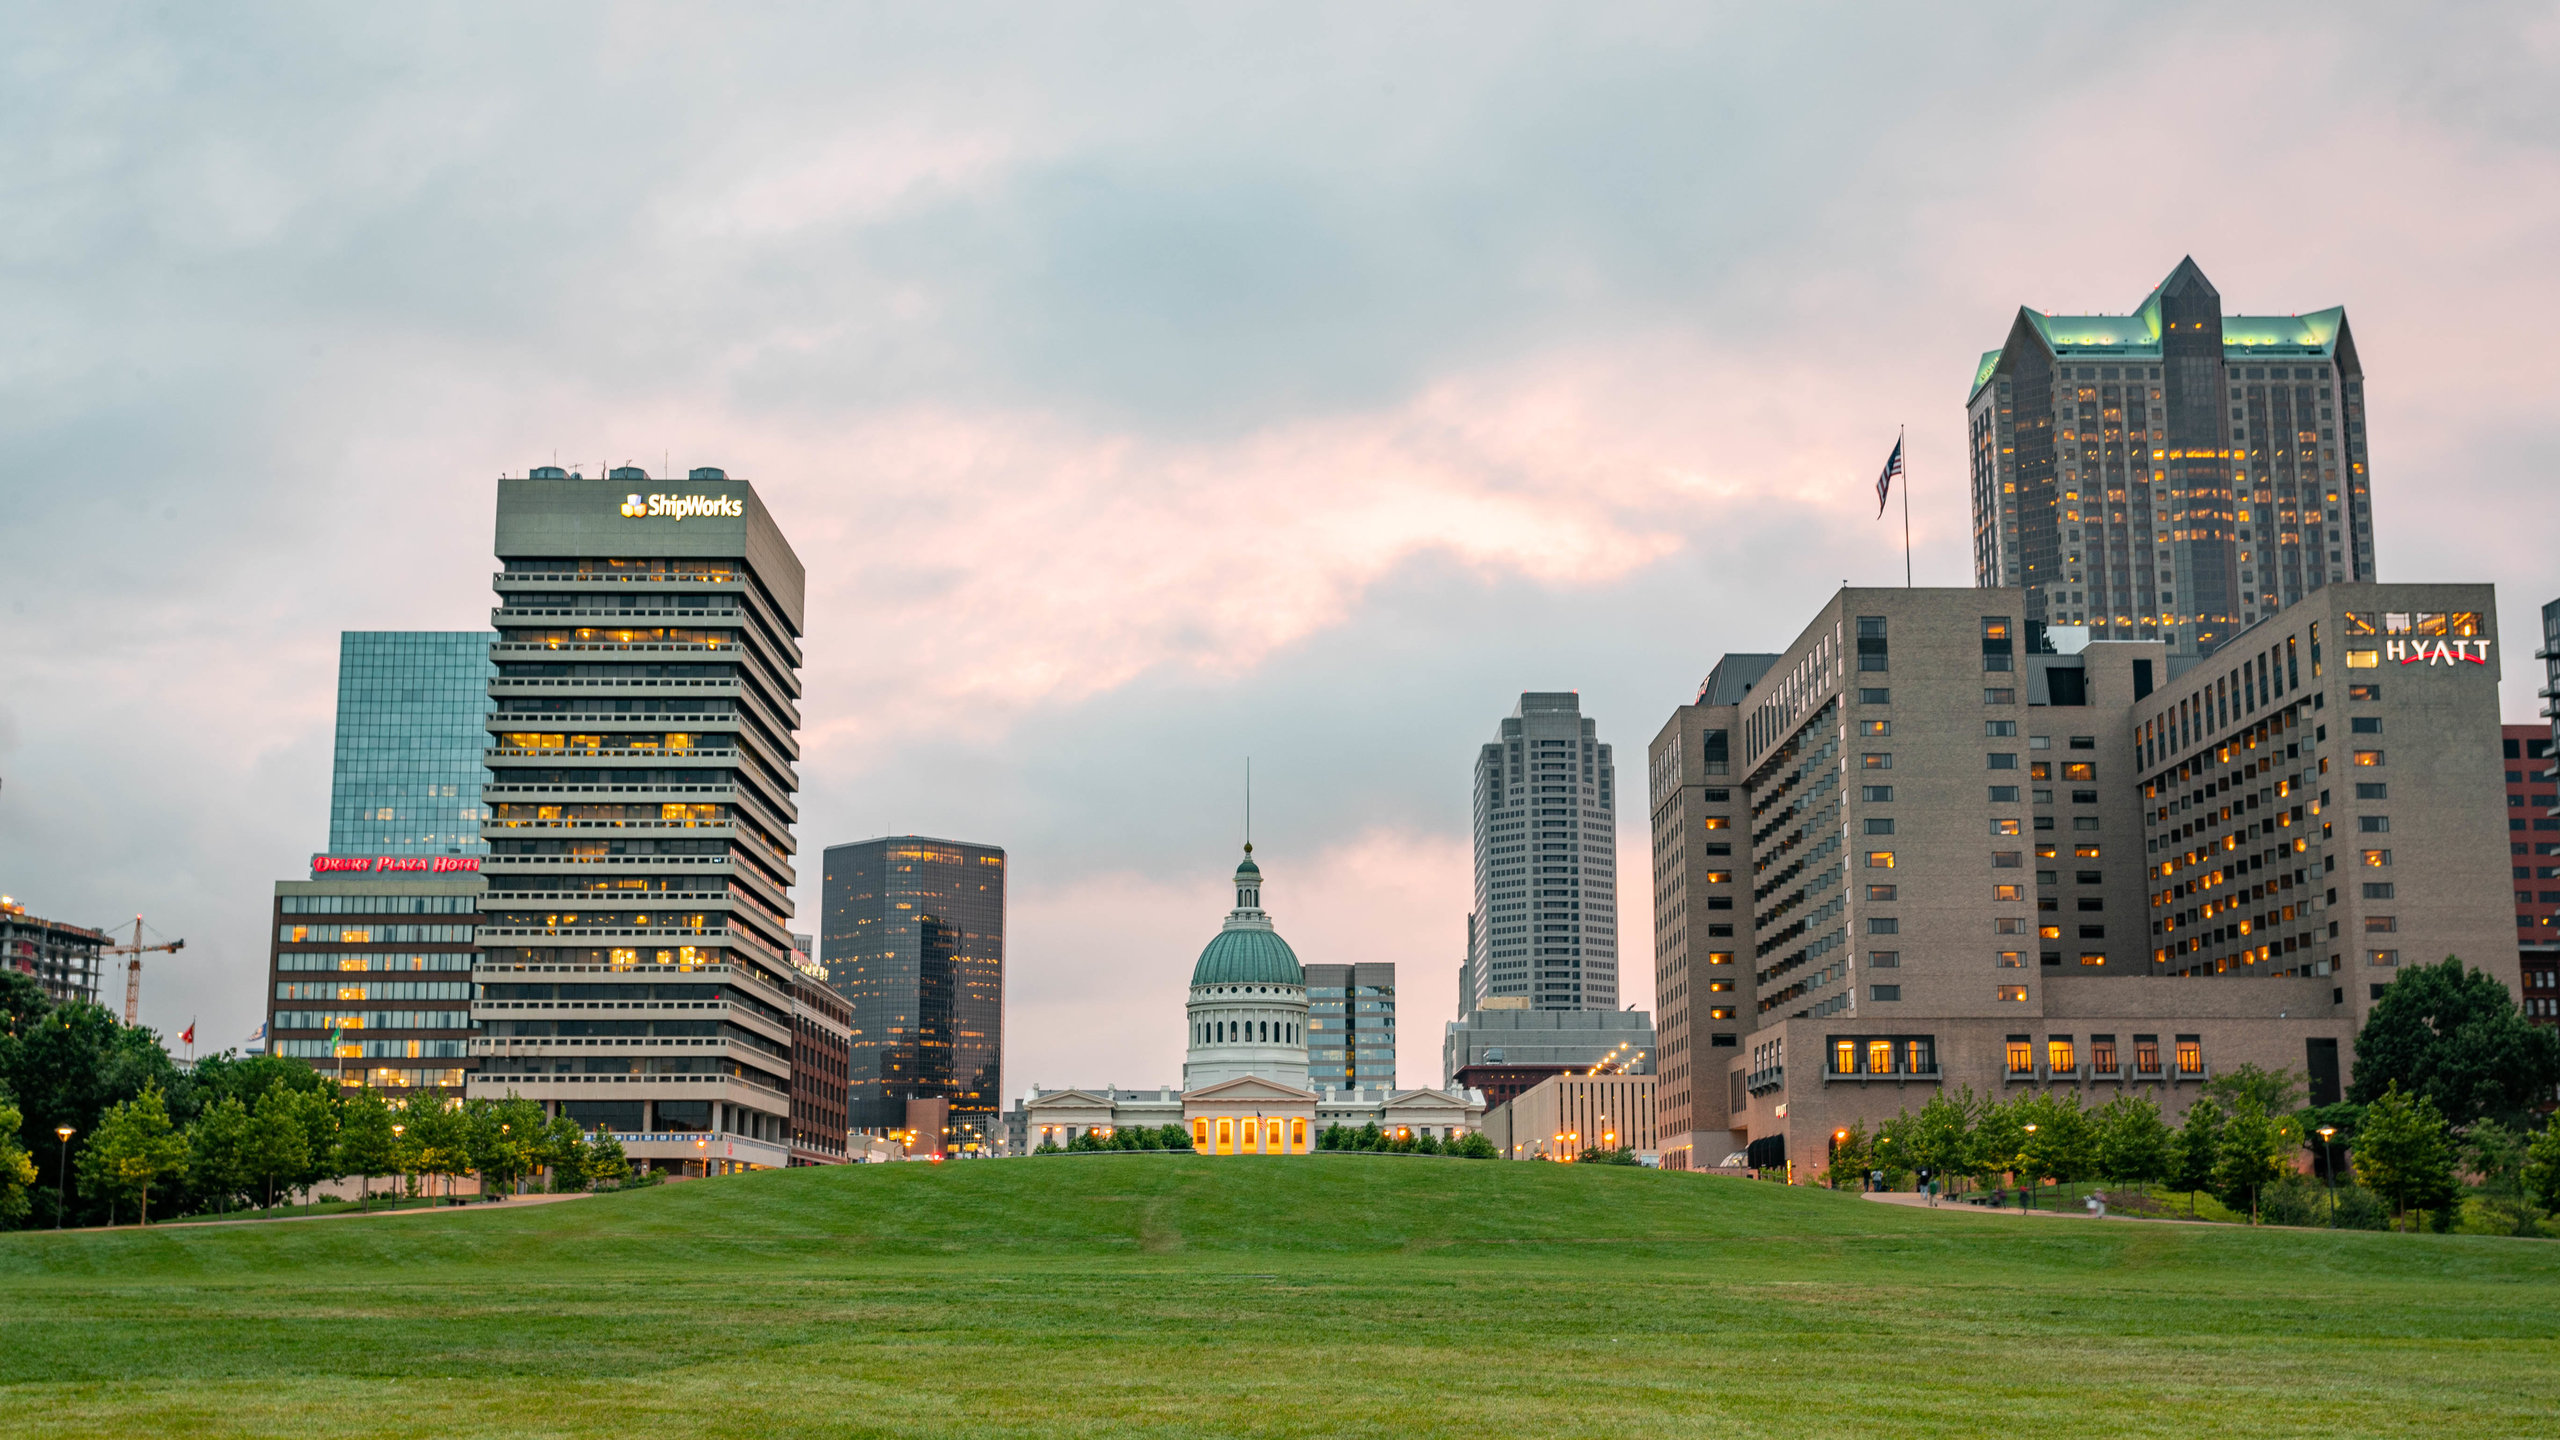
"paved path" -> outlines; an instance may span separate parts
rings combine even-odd
[[[1945,1212],[2034,1217],[2121,1220],[2161,1223],[2191,1223],[2183,1217],[2122,1214],[2111,1211],[2102,1216],[2094,1216],[2080,1204],[2067,1202],[2051,1206],[2041,1204],[2035,1209],[2021,1210],[2013,1203],[2005,1207],[1982,1206],[1943,1197],[1933,1207],[1925,1195],[1909,1192],[1864,1192],[1863,1198],[1873,1202]]]
[[[198,1228],[260,1225],[357,1218],[478,1212],[591,1198],[593,1191],[558,1194],[533,1194],[510,1197],[500,1203],[475,1200],[463,1205],[428,1205],[375,1211],[361,1210],[237,1219],[186,1219],[154,1223],[150,1228]],[[103,1233],[137,1228],[127,1225],[108,1227],[71,1227],[55,1233]]]

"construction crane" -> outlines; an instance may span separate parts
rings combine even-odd
[[[107,947],[98,952],[103,956],[125,955],[129,957],[123,1023],[130,1028],[137,1020],[141,956],[146,953],[161,952],[176,952],[183,949],[185,941],[181,939],[158,945],[144,945],[142,941],[143,919],[138,913],[134,922],[134,939],[132,945]]]

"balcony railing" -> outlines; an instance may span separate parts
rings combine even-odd
[[[1898,1069],[1886,1072],[1856,1071],[1826,1071],[1824,1078],[1828,1082],[1890,1082],[1897,1083],[1918,1082],[1927,1083],[1942,1082],[1943,1076],[1939,1067],[1933,1065],[1919,1069]]]
[[[1746,1091],[1756,1094],[1783,1088],[1783,1066],[1774,1066],[1762,1070],[1751,1072],[1746,1076]]]

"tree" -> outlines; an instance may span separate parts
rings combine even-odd
[[[0,1224],[14,1225],[24,1220],[32,1208],[29,1192],[37,1177],[37,1171],[29,1152],[18,1140],[22,1117],[16,1105],[4,1095],[0,1095]]]
[[[1903,1162],[1935,1179],[1971,1172],[1970,1133],[1975,1102],[1970,1087],[1963,1087],[1952,1097],[1942,1091],[1932,1097],[1906,1127],[1896,1127],[1894,1134]]]
[[[536,1103],[512,1094],[500,1102],[472,1101],[463,1106],[469,1169],[479,1173],[484,1193],[500,1196],[512,1193],[517,1183],[534,1169],[538,1147],[543,1143],[547,1120]]]
[[[600,1126],[591,1136],[582,1164],[583,1179],[590,1184],[619,1185],[631,1179],[632,1169],[618,1137],[611,1129]],[[1055,1149],[1053,1144],[1044,1148]]]
[[[1164,1149],[1175,1151],[1189,1151],[1194,1148],[1190,1132],[1186,1127],[1175,1123],[1169,1123],[1163,1127]]]
[[[2530,1199],[2544,1211],[2560,1211],[2560,1116],[2555,1116],[2533,1140],[2527,1150],[2522,1175],[2523,1185]]]
[[[2528,1137],[2491,1119],[2482,1119],[2465,1128],[2461,1136],[2462,1167],[2477,1177],[2481,1192],[2480,1212],[2516,1235],[2537,1235],[2539,1214],[2525,1188]]]
[[[361,1202],[368,1211],[373,1179],[394,1172],[398,1169],[398,1151],[393,1130],[395,1115],[380,1092],[369,1086],[359,1089],[341,1108],[336,1163],[348,1173],[362,1178]]]
[[[121,1026],[106,1009],[86,1001],[54,1006],[30,976],[0,968],[0,1090],[13,1096],[22,1117],[16,1134],[39,1168],[39,1188],[60,1192],[64,1182],[57,1126],[72,1126],[77,1140],[95,1136],[108,1110],[156,1086],[163,1095],[163,1110],[182,1122],[195,1116],[194,1092],[148,1028]],[[73,1207],[102,1216],[107,1197],[80,1184]]]
[[[564,1113],[548,1118],[534,1151],[536,1162],[550,1171],[552,1189],[555,1193],[582,1190],[587,1184],[584,1163],[587,1147],[586,1135],[577,1122]]]
[[[2177,1134],[2170,1183],[2190,1194],[2191,1216],[2194,1208],[2193,1193],[2210,1188],[2220,1153],[2220,1134],[2224,1121],[2223,1111],[2211,1100],[2199,1097],[2189,1107],[2183,1124]]]
[[[1828,1162],[1820,1179],[1833,1188],[1863,1188],[1865,1172],[1870,1168],[1869,1161],[1873,1143],[1862,1122],[1854,1122],[1843,1131],[1835,1131],[1830,1143]],[[1594,1151],[1586,1151],[1587,1158]]]
[[[183,1170],[189,1159],[188,1145],[172,1124],[163,1093],[153,1084],[135,1098],[109,1108],[79,1153],[78,1167],[83,1190],[113,1200],[128,1195],[136,1197],[138,1222],[147,1225],[149,1193],[154,1182]]]
[[[304,1191],[307,1203],[310,1189],[322,1182],[342,1178],[348,1173],[338,1155],[338,1137],[342,1103],[331,1090],[278,1085],[270,1088],[261,1098],[261,1107],[273,1103],[300,1130],[304,1151],[303,1164],[287,1179],[291,1187]]]
[[[2017,1174],[2026,1137],[2020,1102],[1985,1102],[1977,1109],[1970,1138],[1966,1170],[1987,1180],[2010,1174]]]
[[[407,1165],[421,1175],[449,1179],[471,1170],[470,1125],[460,1105],[446,1102],[439,1093],[414,1093],[404,1107],[403,1120],[409,1153]]]
[[[2485,972],[2469,970],[2451,955],[2441,965],[2409,967],[2385,988],[2358,1037],[2350,1100],[2369,1105],[2394,1085],[2411,1097],[2427,1099],[2448,1124],[2461,1126],[2488,1115],[2515,1126],[2529,1123],[2529,1110],[2560,1081],[2560,1031],[2528,1024],[2506,986]]]
[[[2215,1077],[2201,1086],[2201,1093],[2215,1100],[2227,1115],[2236,1115],[2244,1104],[2255,1103],[2263,1115],[2271,1117],[2289,1114],[2296,1108],[2304,1090],[2303,1079],[2288,1069],[2269,1071],[2249,1062],[2242,1062],[2225,1073]]]
[[[239,1099],[227,1096],[204,1109],[187,1128],[191,1177],[200,1198],[212,1198],[220,1210],[227,1210],[232,1200],[247,1195],[253,1178],[250,1154],[252,1117]]]
[[[2409,1097],[2395,1083],[2367,1104],[2364,1126],[2354,1138],[2353,1159],[2362,1182],[2393,1207],[2394,1219],[2412,1209],[2442,1208],[2451,1204],[2456,1194],[2452,1154],[2443,1117],[2427,1096]]]
[[[1476,1131],[1468,1131],[1449,1146],[1449,1153],[1469,1159],[1480,1159],[1489,1160],[1501,1158],[1500,1152],[1486,1136]]]
[[[2020,1142],[2020,1173],[2033,1181],[2048,1178],[2073,1185],[2093,1177],[2098,1169],[2098,1132],[2090,1113],[2083,1109],[2076,1090],[2058,1093],[2046,1092],[2023,1101],[2017,1110],[2021,1126],[2032,1124],[2035,1128],[2022,1134]]]
[[[2176,1135],[2162,1121],[2157,1103],[2145,1095],[2119,1094],[2096,1113],[2098,1171],[2104,1177],[2123,1184],[2149,1184],[2167,1179],[2172,1170],[2176,1152]]]
[[[2294,1147],[2287,1132],[2260,1107],[2257,1095],[2245,1093],[2221,1130],[2211,1178],[2217,1195],[2232,1210],[2246,1209],[2255,1224],[2260,1191],[2287,1171],[2286,1161]]]
[[[301,1120],[295,1091],[272,1086],[261,1098],[251,1115],[246,1153],[250,1175],[264,1187],[267,1208],[273,1208],[278,1185],[292,1186],[312,1160]]]

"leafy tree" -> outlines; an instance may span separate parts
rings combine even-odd
[[[37,1178],[37,1171],[29,1152],[18,1140],[22,1117],[16,1105],[4,1095],[0,1095],[0,1224],[15,1225],[23,1221],[32,1209],[29,1192]]]
[[[129,1195],[136,1197],[138,1222],[146,1225],[150,1190],[155,1181],[182,1171],[189,1159],[189,1146],[171,1121],[164,1096],[156,1084],[146,1087],[139,1096],[109,1108],[79,1153],[78,1167],[83,1191],[113,1200]]]
[[[2004,1175],[2018,1173],[2026,1136],[2018,1102],[1986,1102],[1977,1109],[1968,1149],[1967,1172],[1989,1180]]]
[[[1443,1143],[1437,1138],[1426,1134],[1417,1139],[1415,1147],[1416,1153],[1435,1155],[1443,1153]]]
[[[264,1187],[267,1206],[272,1209],[278,1184],[291,1186],[311,1163],[308,1141],[302,1125],[297,1092],[281,1087],[271,1087],[262,1097],[251,1115],[247,1156],[250,1175]]]
[[[464,1110],[470,1169],[480,1175],[484,1195],[508,1196],[538,1163],[538,1150],[543,1144],[548,1121],[537,1104],[510,1093],[502,1102],[467,1101]]]
[[[2506,985],[2484,972],[2467,969],[2457,957],[2449,957],[2440,965],[2409,967],[2385,988],[2358,1037],[2350,1100],[2370,1106],[2394,1085],[2413,1098],[2425,1098],[2450,1125],[2465,1125],[2486,1115],[2517,1126],[2528,1122],[2530,1109],[2560,1081],[2560,1031],[2527,1023]]]
[[[1163,1127],[1164,1149],[1176,1151],[1189,1151],[1194,1148],[1190,1131],[1181,1124],[1169,1123]]]
[[[2193,1212],[2193,1193],[2210,1188],[2220,1155],[2220,1139],[2225,1117],[2219,1106],[2209,1099],[2200,1097],[2189,1106],[2184,1122],[2176,1136],[2171,1183],[2179,1189],[2190,1193],[2191,1216]]]
[[[1486,1136],[1479,1132],[1469,1131],[1454,1142],[1449,1148],[1449,1153],[1465,1158],[1490,1160],[1501,1158],[1500,1152]]]
[[[2481,1218],[2492,1220],[2513,1235],[2538,1235],[2539,1209],[2526,1192],[2525,1175],[2529,1137],[2488,1118],[2466,1127],[2461,1136],[2462,1167],[2479,1179]]]
[[[1861,1122],[1854,1122],[1843,1132],[1835,1132],[1830,1142],[1828,1162],[1821,1178],[1833,1188],[1862,1188],[1874,1143]]]
[[[536,1162],[550,1171],[552,1189],[556,1194],[584,1189],[588,1182],[584,1166],[588,1144],[586,1135],[577,1122],[565,1113],[549,1117],[534,1148]]]
[[[587,1183],[618,1186],[630,1180],[632,1169],[617,1134],[607,1128],[599,1127],[590,1138],[582,1167],[583,1178]],[[1042,1147],[1055,1150],[1054,1144]]]
[[[1970,1156],[1970,1135],[1976,1103],[1969,1087],[1961,1087],[1954,1097],[1941,1092],[1933,1096],[1905,1127],[1895,1128],[1896,1147],[1903,1150],[1902,1159],[1916,1170],[1926,1170],[1932,1178],[1945,1178],[1973,1172]]]
[[[2254,1093],[2244,1093],[2222,1130],[2211,1178],[2218,1197],[2232,1210],[2248,1209],[2254,1224],[2261,1190],[2289,1170],[2286,1162],[2295,1147],[2286,1128],[2269,1117]]]
[[[2250,1062],[2242,1062],[2224,1074],[2218,1075],[2201,1087],[2201,1093],[2215,1100],[2227,1115],[2236,1115],[2244,1104],[2254,1102],[2262,1114],[2272,1117],[2291,1113],[2299,1103],[2304,1090],[2303,1078],[2288,1069],[2266,1070]]]
[[[2544,1211],[2560,1211],[2560,1117],[2554,1117],[2532,1141],[2527,1150],[2521,1176],[2523,1186],[2529,1198]]]
[[[227,1210],[234,1199],[247,1196],[253,1182],[251,1114],[238,1098],[227,1095],[201,1112],[187,1129],[191,1178],[200,1196],[213,1199],[219,1209]]]
[[[211,1105],[226,1097],[236,1098],[252,1112],[271,1090],[278,1089],[323,1096],[336,1088],[331,1078],[302,1061],[259,1052],[244,1055],[229,1050],[197,1061],[190,1074],[199,1107]]]
[[[410,1157],[407,1165],[423,1176],[446,1179],[445,1194],[451,1194],[451,1178],[471,1171],[470,1123],[459,1104],[448,1104],[439,1093],[414,1094],[404,1107],[403,1120]]]
[[[30,976],[0,969],[0,1090],[12,1094],[20,1111],[19,1142],[39,1167],[39,1188],[59,1192],[63,1182],[56,1128],[65,1124],[75,1128],[74,1156],[98,1131],[108,1110],[156,1087],[161,1092],[163,1111],[182,1121],[194,1117],[193,1091],[149,1029],[121,1026],[105,1008],[84,1002],[54,1006]],[[108,1197],[79,1183],[73,1208],[102,1216]]]
[[[2361,1181],[2392,1207],[2395,1218],[2411,1209],[2447,1208],[2457,1195],[2451,1149],[2443,1117],[2429,1097],[2405,1095],[2395,1083],[2367,1104],[2365,1123],[2354,1140],[2353,1157]]]
[[[361,1204],[368,1210],[373,1179],[398,1171],[398,1150],[393,1130],[395,1114],[379,1091],[367,1085],[348,1098],[341,1109],[336,1163],[348,1174],[362,1177]]]
[[[2157,1102],[2147,1096],[2121,1093],[2096,1112],[2098,1172],[2106,1178],[2125,1184],[2155,1183],[2169,1178],[2176,1158],[2176,1135],[2162,1120]]]
[[[295,1188],[304,1191],[307,1203],[310,1189],[323,1182],[342,1178],[348,1173],[337,1153],[342,1104],[332,1084],[320,1089],[280,1086],[270,1087],[259,1104],[275,1104],[300,1131],[304,1148],[304,1162],[288,1181]]]
[[[1357,1141],[1356,1149],[1375,1151],[1383,1148],[1384,1132],[1376,1122],[1370,1122],[1356,1133]]]
[[[1317,1149],[1322,1150],[1337,1150],[1342,1148],[1342,1139],[1346,1132],[1344,1127],[1337,1122],[1328,1125],[1318,1134]]]
[[[2098,1132],[2090,1113],[2083,1109],[2076,1091],[2042,1093],[2023,1100],[2016,1109],[2021,1128],[2019,1172],[2032,1182],[2049,1178],[2071,1185],[2092,1178],[2098,1169]]]

